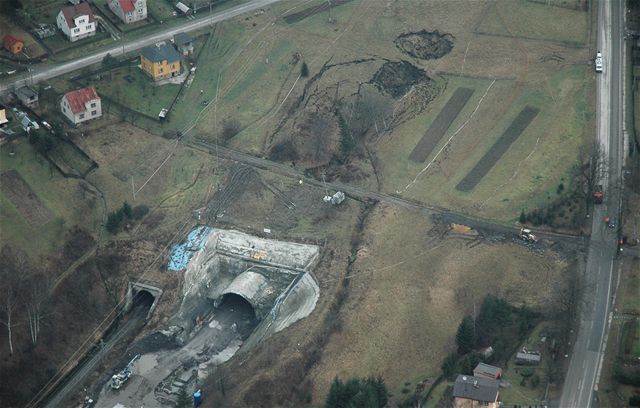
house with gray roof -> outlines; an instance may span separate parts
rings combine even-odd
[[[484,407],[497,408],[499,405],[498,399],[499,395],[499,381],[481,377],[458,375],[454,385],[453,392],[454,402],[453,406],[456,408],[469,408]]]
[[[143,48],[141,52],[141,66],[142,70],[152,77],[156,81],[172,77],[179,75],[180,71],[181,55],[174,49],[172,45],[165,43],[161,43],[153,46]]]
[[[174,44],[176,48],[183,56],[187,56],[193,53],[194,49],[193,43],[193,39],[187,33],[181,32],[174,35],[173,40]]]

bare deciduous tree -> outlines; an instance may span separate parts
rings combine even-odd
[[[3,279],[0,283],[0,311],[1,313],[0,322],[6,327],[7,331],[10,353],[12,356],[14,351],[13,344],[13,331],[14,327],[19,325],[15,318],[16,311],[19,306],[19,284],[27,268],[26,263],[26,254],[12,250],[9,246],[4,246],[0,255],[0,279]]]
[[[580,148],[578,155],[579,177],[582,187],[582,191],[585,197],[585,199],[590,200],[592,194],[595,190],[601,179],[607,174],[608,164],[607,159],[598,141],[594,141],[588,148]]]
[[[329,121],[326,116],[325,116],[319,112],[315,112],[310,118],[309,129],[312,137],[314,156],[314,160],[318,161],[323,156],[328,145],[328,133],[330,125]]]
[[[34,346],[37,342],[44,316],[45,305],[49,299],[50,293],[49,281],[45,275],[41,273],[33,273],[25,282],[25,286],[23,291],[24,303],[26,307],[30,334],[32,343]]]
[[[377,134],[388,129],[393,116],[393,101],[389,98],[375,91],[362,89],[355,99],[352,106],[351,112],[347,118],[352,135],[356,138],[360,138],[371,129],[375,129]]]

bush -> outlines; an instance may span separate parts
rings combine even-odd
[[[526,215],[523,208],[523,210],[521,212],[519,219],[520,224],[525,224],[527,220]]]
[[[223,143],[226,143],[241,131],[241,126],[239,121],[235,119],[224,119],[223,124],[222,135],[221,133]]]
[[[149,207],[145,205],[139,205],[135,207],[134,207],[131,214],[133,219],[135,220],[139,220],[143,218],[149,211]]]
[[[537,374],[533,374],[530,379],[530,384],[532,388],[536,388],[539,384],[540,382],[540,378]]]
[[[342,152],[345,158],[354,150],[356,145],[348,126],[344,118],[341,114],[338,114],[339,125],[340,131]]]
[[[298,160],[299,157],[297,152],[291,141],[285,141],[275,145],[271,150],[269,156],[270,160],[279,161],[293,161]]]
[[[457,365],[458,357],[455,352],[447,355],[441,366],[442,372],[445,377],[450,378],[457,373]]]
[[[305,61],[302,64],[300,73],[301,77],[305,78],[309,76],[309,69]]]

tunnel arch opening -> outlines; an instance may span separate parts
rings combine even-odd
[[[148,310],[155,303],[156,297],[148,290],[143,289],[141,290],[135,291],[133,297],[132,301],[133,303],[133,307],[142,307]]]
[[[229,292],[222,295],[217,303],[216,310],[216,319],[230,325],[235,325],[235,329],[240,335],[243,340],[249,337],[259,322],[254,306],[242,295],[233,292]]]

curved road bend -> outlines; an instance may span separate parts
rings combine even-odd
[[[183,24],[161,32],[155,32],[138,39],[111,47],[72,61],[44,67],[34,68],[30,74],[24,75],[15,80],[0,83],[0,95],[26,85],[36,83],[71,72],[101,61],[108,54],[115,56],[142,48],[170,38],[176,33],[198,30],[208,25],[229,19],[244,13],[264,7],[281,0],[253,0],[245,4],[242,4],[200,19],[188,20]]]
[[[619,216],[621,200],[623,149],[622,117],[624,108],[622,91],[624,58],[623,52],[624,2],[617,0],[602,0],[598,3],[598,46],[604,57],[604,72],[597,75],[597,138],[608,161],[608,172],[602,176],[601,182],[605,189],[605,203],[594,207],[592,221],[592,232],[589,245],[578,334],[571,358],[559,406],[563,408],[589,408],[593,405],[597,406],[596,394],[607,335],[612,291],[614,260],[617,249],[615,232],[604,225],[603,218],[607,216]]]

